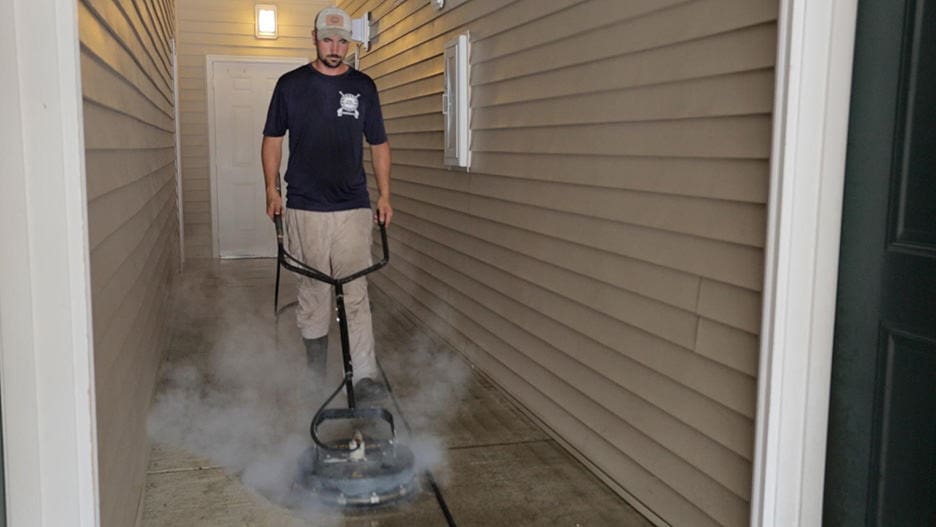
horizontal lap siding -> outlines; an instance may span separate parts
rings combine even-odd
[[[393,200],[397,213],[391,232],[393,259],[373,280],[451,341],[523,403],[628,499],[636,500],[672,525],[746,525],[748,516],[752,465],[758,341],[778,8],[775,0],[559,0],[450,0],[441,12],[425,1],[349,0],[340,3],[356,17],[369,10],[378,32],[360,66],[378,82],[393,153]],[[471,34],[472,170],[450,170],[442,165],[442,50],[445,42],[467,29]]]
[[[254,2],[239,0],[177,0],[177,6],[181,142],[181,159],[183,195],[185,257],[212,257],[211,204],[208,115],[207,106],[206,55],[312,57],[315,49],[311,38],[315,14],[321,9],[334,3],[330,0],[293,0],[276,2],[280,37],[274,40],[256,39],[254,35]],[[260,147],[258,130],[257,156]]]
[[[125,526],[134,524],[142,495],[148,448],[146,419],[164,343],[168,313],[168,287],[177,268],[179,247],[175,179],[176,170],[170,40],[173,34],[173,3],[169,0],[83,0],[78,3],[83,87],[91,283],[92,292],[101,508],[101,523],[105,526]]]

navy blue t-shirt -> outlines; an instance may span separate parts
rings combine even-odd
[[[281,137],[289,130],[289,158],[285,178],[287,185],[287,207],[313,211],[334,211],[370,207],[362,156],[362,135],[371,145],[387,142],[376,86],[372,79],[363,73],[352,68],[337,76],[324,75],[308,64],[282,75],[277,82],[270,104],[263,135]]]

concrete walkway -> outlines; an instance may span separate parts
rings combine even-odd
[[[422,328],[415,318],[372,285],[371,293],[378,358],[393,391],[400,440],[412,447],[419,465],[427,468],[438,485],[438,494],[424,476],[421,491],[411,502],[390,509],[347,515],[317,506],[294,510],[281,506],[300,452],[309,445],[308,423],[324,397],[339,384],[341,375],[339,339],[334,329],[330,340],[329,379],[324,387],[311,386],[304,368],[304,355],[294,321],[294,306],[281,308],[278,318],[273,313],[273,259],[191,262],[177,285],[169,348],[150,421],[150,437],[154,439],[146,481],[143,526],[447,526],[644,526],[650,524],[526,417],[502,391],[477,372],[441,339]],[[281,305],[295,299],[294,279],[284,271]]]

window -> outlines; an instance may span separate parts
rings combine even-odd
[[[444,52],[444,91],[442,101],[442,110],[444,117],[444,161],[446,165],[466,168],[470,167],[470,126],[469,53],[469,39],[467,34],[463,34],[446,44]]]

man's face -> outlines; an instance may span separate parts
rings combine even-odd
[[[328,37],[320,39],[316,36],[316,42],[317,54],[319,61],[329,68],[336,68],[340,66],[349,48],[349,41],[338,37]]]

